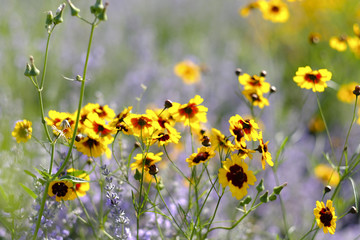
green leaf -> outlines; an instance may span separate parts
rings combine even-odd
[[[3,199],[6,201],[8,200],[8,197],[4,190],[1,186],[0,184],[0,193]]]
[[[90,182],[84,179],[80,178],[70,175],[65,175],[59,178],[61,180],[66,180],[71,181],[75,183],[79,183]]]
[[[37,178],[36,175],[35,175],[29,171],[28,170],[24,170],[25,173],[30,176],[34,178],[35,180]]]
[[[48,179],[52,176],[45,170],[40,170],[36,168],[35,169],[37,172],[38,170],[38,173],[46,179]]]
[[[21,183],[18,184],[33,198],[36,199],[37,197],[37,196],[32,190]]]

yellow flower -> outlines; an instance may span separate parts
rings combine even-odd
[[[247,119],[245,121],[242,117],[237,114],[237,115],[233,116],[229,119],[230,127],[230,133],[235,137],[235,141],[238,143],[244,142],[244,140],[249,141],[256,140],[259,138],[258,131],[257,131],[259,128],[257,123],[252,119]]]
[[[58,181],[54,181],[50,182],[48,190],[48,195],[51,197],[56,196],[56,201],[60,202],[62,200],[66,201],[69,200],[74,200],[76,197],[76,195],[73,189],[73,184],[71,181],[61,180],[56,180]]]
[[[247,195],[247,188],[249,188],[249,185],[254,185],[256,181],[256,178],[252,171],[249,171],[246,163],[238,155],[234,154],[229,160],[229,158],[222,162],[223,166],[219,170],[218,176],[219,178],[219,182],[223,188],[229,186],[232,196],[236,197],[239,200]]]
[[[322,118],[318,116],[316,116],[312,118],[309,122],[308,126],[310,133],[317,133],[321,132],[325,130],[325,126],[324,122]]]
[[[347,40],[350,50],[354,53],[357,58],[360,58],[360,38],[358,37],[348,37]]]
[[[50,110],[48,113],[49,117],[45,117],[45,119],[47,123],[47,125],[52,126],[53,130],[53,133],[57,136],[60,134],[62,134],[68,139],[72,138],[73,134],[73,129],[75,125],[75,116],[76,115],[65,112],[58,112],[54,110]]]
[[[258,90],[262,93],[266,93],[270,91],[270,84],[267,82],[265,82],[265,77],[256,75],[250,76],[251,75],[244,73],[246,74],[239,75],[238,79],[239,83],[243,85],[245,90],[251,90],[253,89]]]
[[[132,111],[132,106],[128,106],[130,107],[126,108],[120,113],[109,123],[110,127],[115,128],[119,131],[121,131],[125,134],[130,135],[128,134],[132,134],[129,130],[128,126],[127,125],[124,121],[124,120],[129,113],[130,115],[131,109]]]
[[[98,114],[97,114],[93,112],[87,115],[87,119],[84,121],[84,125],[86,128],[84,129],[84,133],[91,137],[95,139],[101,137],[108,137],[112,138],[111,135],[115,133],[116,129],[106,124],[105,120],[100,118]]]
[[[359,25],[355,23],[354,25],[353,23],[353,30],[356,36],[359,37],[360,37],[360,29]]]
[[[133,170],[137,169],[141,172],[144,165],[144,170],[148,172],[149,171],[149,167],[162,160],[161,156],[164,154],[161,152],[155,154],[151,152],[150,152],[142,154],[142,153],[136,155],[134,158],[136,161],[130,165],[131,169]]]
[[[242,91],[242,93],[246,98],[249,102],[255,106],[257,106],[262,109],[265,106],[269,106],[269,102],[267,98],[263,97],[263,93],[256,89],[249,89],[247,90]]]
[[[257,149],[262,155],[262,159],[261,159],[263,171],[265,168],[265,166],[267,162],[269,166],[273,166],[274,164],[272,160],[272,158],[271,154],[268,150],[268,145],[269,141],[268,140],[265,144],[262,137],[262,133],[260,131],[259,141],[259,145]]]
[[[315,176],[320,180],[326,185],[328,184],[332,186],[337,186],[340,180],[340,176],[338,172],[336,171],[331,167],[327,165],[323,164],[320,164],[316,166],[314,170]]]
[[[94,157],[95,158],[100,156],[104,154],[104,152],[109,159],[111,156],[111,151],[108,147],[108,144],[112,143],[113,139],[113,137],[109,138],[109,137],[102,138],[97,138],[95,139],[88,136],[83,138],[79,139],[79,141],[75,141],[76,150],[90,157]]]
[[[261,13],[262,11],[263,17],[264,19],[269,20],[273,22],[280,22],[282,23],[287,21],[289,17],[289,13],[287,5],[281,0],[272,0],[268,1],[260,0],[259,3]]]
[[[131,113],[127,115],[127,116],[124,120],[124,122],[128,125],[130,130],[134,136],[144,138],[142,139],[146,140],[146,138],[150,137],[157,131],[159,131],[160,127],[157,121],[155,121],[147,114],[133,114]]]
[[[305,67],[299,67],[297,73],[296,71],[296,76],[293,77],[293,80],[302,88],[308,89],[312,89],[313,92],[323,92],[326,87],[327,87],[327,83],[326,82],[330,80],[333,74],[326,69],[314,70],[313,70],[308,66]]]
[[[74,189],[77,196],[80,197],[81,197],[85,196],[87,191],[89,191],[90,187],[90,183],[88,182],[82,182],[78,183],[75,183]],[[90,177],[89,176],[86,172],[74,169],[75,168],[71,168],[66,171],[69,173],[73,176],[76,177],[83,179],[87,181],[90,181]]]
[[[186,159],[186,163],[187,161],[190,168],[191,167],[197,165],[201,163],[205,163],[207,161],[211,158],[215,156],[215,152],[213,151],[211,147],[204,147],[204,146],[199,149],[197,149],[197,153],[195,153],[191,154],[189,158]]]
[[[210,140],[212,148],[215,150],[215,149],[222,150],[226,153],[229,151],[233,151],[234,147],[234,146],[229,139],[224,136],[218,129],[212,128],[211,131]]]
[[[314,208],[314,214],[316,219],[317,225],[318,223],[319,228],[323,228],[324,233],[326,234],[328,233],[333,234],[335,233],[337,216],[335,214],[335,208],[333,207],[333,203],[331,200],[327,200],[326,205],[322,202],[317,201],[316,204],[316,208]]]
[[[351,82],[351,83],[341,85],[340,88],[337,93],[337,97],[341,102],[348,103],[350,104],[355,102],[356,96],[353,92],[355,90],[355,86],[359,85],[359,84],[355,82]]]
[[[207,122],[207,117],[206,117],[208,108],[205,107],[200,105],[203,101],[203,99],[198,95],[197,95],[192,99],[190,99],[188,103],[182,105],[178,103],[174,102],[172,107],[169,108],[169,112],[175,120],[179,122],[183,122],[185,126],[191,125],[191,126],[196,128],[200,128],[200,122]]]
[[[187,61],[183,61],[175,65],[174,69],[174,73],[184,81],[184,83],[188,84],[192,84],[200,81],[201,79],[201,70],[200,66],[189,60],[185,60]]]
[[[12,133],[12,136],[15,137],[15,138],[18,143],[23,142],[27,142],[30,138],[31,140],[32,130],[32,122],[27,120],[24,120],[16,122],[16,124]]]
[[[260,7],[258,2],[254,2],[247,5],[247,6],[241,9],[240,8],[238,12],[241,16],[246,17],[249,15],[249,14],[251,10],[255,9]]]
[[[330,47],[336,50],[341,52],[346,50],[347,48],[347,41],[346,36],[340,36],[338,37],[331,37],[329,41],[329,43]]]

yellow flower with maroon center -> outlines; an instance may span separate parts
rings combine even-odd
[[[115,129],[110,126],[106,124],[105,120],[101,119],[96,113],[89,113],[84,123],[85,128],[84,133],[89,135],[91,138],[106,137],[106,136],[111,137],[110,135],[115,133],[116,131]]]
[[[269,102],[267,98],[263,97],[263,93],[257,89],[249,89],[242,91],[242,93],[246,98],[252,105],[257,106],[262,109],[265,106],[269,106]]]
[[[223,188],[229,186],[232,196],[236,197],[239,201],[242,198],[247,195],[247,190],[249,187],[249,185],[254,185],[256,181],[256,178],[252,171],[248,171],[248,165],[238,155],[234,154],[229,160],[229,158],[222,162],[222,168],[220,168],[218,173],[219,181]]]
[[[128,135],[131,134],[127,125],[128,124],[125,124],[124,120],[129,113],[130,115],[131,109],[132,111],[132,106],[128,106],[130,107],[126,108],[113,119],[110,123],[110,127],[115,128],[119,131],[122,131],[123,133]]]
[[[50,110],[47,115],[50,117],[45,117],[45,119],[47,123],[47,125],[52,126],[54,130],[53,133],[58,136],[60,132],[61,133],[65,135],[65,137],[69,139],[72,138],[74,125],[75,125],[75,115],[70,113],[64,112],[58,112],[54,110]]]
[[[174,68],[174,73],[184,81],[184,83],[188,84],[192,84],[200,81],[201,79],[201,67],[189,60],[188,60],[178,63]]]
[[[215,156],[215,152],[213,151],[211,147],[204,147],[204,146],[199,149],[198,147],[197,153],[195,153],[191,154],[189,158],[186,159],[186,163],[187,161],[190,168],[191,167],[207,161]]]
[[[153,141],[152,144],[157,141],[158,142],[158,146],[161,146],[166,145],[170,143],[175,143],[176,145],[179,141],[181,137],[180,133],[174,128],[168,125],[169,126],[162,130],[164,131],[158,133],[156,132],[153,137]]]
[[[12,136],[15,137],[15,138],[18,143],[23,142],[27,142],[30,138],[31,140],[32,130],[32,122],[27,120],[24,120],[16,122],[14,129],[12,133]]]
[[[238,150],[237,154],[240,158],[244,159],[248,157],[251,159],[253,158],[252,152],[253,153],[257,151],[250,149],[248,149],[246,143],[244,142],[240,142],[242,143],[236,143],[234,147],[235,150]]]
[[[273,166],[274,164],[272,160],[272,158],[271,154],[268,150],[268,145],[269,141],[268,140],[265,144],[262,137],[262,133],[260,131],[259,145],[257,149],[262,155],[261,164],[262,162],[262,168],[265,169],[265,166],[267,162],[269,166]]]
[[[110,137],[104,137],[97,138],[95,139],[88,136],[83,138],[82,137],[79,141],[75,141],[76,150],[88,156],[93,157],[98,157],[104,154],[104,152],[109,159],[111,156],[111,151],[108,147],[108,144],[112,143],[113,139],[113,137],[109,138]]]
[[[226,154],[227,151],[233,151],[234,147],[234,146],[229,139],[224,136],[218,129],[212,128],[211,130],[210,141],[213,148],[214,149],[224,150]]]
[[[237,114],[238,115],[232,116],[229,120],[230,126],[230,130],[231,134],[235,137],[236,142],[239,143],[244,142],[244,139],[248,141],[257,140],[259,137],[257,130],[258,128],[259,130],[258,124],[252,119],[246,119],[244,120],[241,116]]]
[[[265,82],[265,77],[256,75],[250,76],[251,75],[244,73],[246,74],[239,75],[238,79],[239,83],[243,85],[245,90],[252,89],[256,89],[263,93],[266,93],[270,91],[270,84],[267,82]]]
[[[269,0],[271,1],[260,0],[258,2],[261,13],[262,11],[263,17],[264,19],[269,20],[273,22],[280,22],[282,23],[287,21],[289,17],[289,13],[287,5],[281,0]]]
[[[324,233],[326,234],[328,233],[333,234],[335,233],[337,216],[335,214],[335,208],[333,207],[333,203],[331,200],[327,200],[326,205],[326,207],[324,203],[324,202],[317,201],[316,204],[316,208],[314,208],[314,213],[316,221],[319,227],[319,228],[323,228]]]
[[[86,195],[86,193],[90,188],[90,183],[88,182],[81,182],[79,183],[75,183],[75,185],[74,189],[77,196],[82,197]],[[90,177],[89,176],[86,172],[74,169],[75,168],[71,168],[67,170],[67,174],[68,173],[73,176],[76,177],[83,179],[87,181],[90,181]]]
[[[203,101],[203,99],[198,95],[196,95],[193,99],[189,99],[191,100],[186,104],[181,105],[181,104],[174,102],[173,101],[173,106],[169,108],[169,112],[177,122],[183,122],[185,126],[189,125],[189,123],[192,127],[199,128],[200,126],[200,122],[207,122],[207,116],[206,118],[207,110],[209,110],[205,107],[200,105]]]
[[[296,76],[293,77],[293,79],[297,84],[299,86],[302,88],[308,89],[312,89],[313,92],[323,92],[326,87],[327,87],[327,83],[326,82],[330,80],[333,74],[326,69],[314,70],[313,70],[308,66],[305,67],[299,67],[297,73],[296,71]]]
[[[157,131],[160,129],[159,124],[155,121],[147,114],[141,114],[143,115],[137,114],[133,114],[131,113],[127,115],[127,116],[124,120],[124,122],[128,125],[130,130],[134,136],[138,137],[142,137],[144,139],[149,137]]]
[[[136,161],[130,165],[131,169],[133,170],[137,169],[141,172],[144,166],[144,169],[147,173],[149,170],[150,166],[154,165],[156,163],[161,161],[162,160],[161,156],[164,154],[161,152],[155,154],[151,152],[149,152],[147,153],[142,154],[144,153],[137,154],[134,158]]]
[[[54,181],[50,182],[48,190],[48,195],[51,197],[56,196],[56,201],[60,202],[62,200],[66,201],[69,200],[74,200],[76,197],[76,195],[73,189],[73,184],[71,181],[61,180],[57,180],[59,181]]]

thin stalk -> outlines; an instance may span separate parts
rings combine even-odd
[[[34,229],[34,234],[32,239],[35,240],[36,240],[39,228],[40,228],[41,221],[42,215],[45,207],[46,197],[47,199],[47,194],[50,182],[47,182],[45,186],[45,189],[44,194],[42,199],[41,204],[39,211],[38,218],[36,224],[35,231]]]

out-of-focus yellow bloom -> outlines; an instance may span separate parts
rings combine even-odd
[[[353,28],[354,34],[358,37],[360,37],[360,29],[359,25],[355,23],[354,25],[353,23]]]
[[[333,234],[335,233],[337,216],[335,214],[335,208],[333,207],[333,203],[331,200],[327,200],[326,205],[326,207],[324,203],[324,202],[317,201],[316,204],[316,208],[314,208],[314,214],[316,219],[317,225],[318,223],[319,228],[323,228],[324,233],[326,234],[328,233]]]
[[[238,79],[239,83],[243,85],[245,90],[249,90],[253,89],[258,90],[263,93],[268,93],[270,90],[270,84],[267,82],[265,82],[265,77],[256,75],[250,76],[251,75],[244,73],[246,74],[239,75]]]
[[[308,89],[312,89],[313,92],[323,92],[326,87],[327,87],[327,83],[326,82],[330,80],[333,74],[326,69],[314,70],[313,70],[308,66],[304,67],[299,67],[296,73],[296,76],[293,77],[293,80],[302,88]]]
[[[359,84],[355,82],[351,82],[351,83],[341,85],[337,93],[337,97],[341,102],[348,103],[350,104],[355,102],[356,98],[356,96],[353,92],[355,88],[355,86],[359,85]]]
[[[218,129],[212,128],[211,130],[210,139],[211,145],[214,150],[224,151],[224,153],[230,152],[234,150],[234,146],[229,139],[224,136]]]
[[[16,122],[16,124],[12,133],[12,136],[15,137],[15,138],[18,143],[23,142],[27,142],[30,138],[31,140],[32,130],[32,122],[27,120],[24,120]]]
[[[273,22],[277,22],[282,23],[287,21],[289,17],[289,15],[288,6],[281,0],[269,0],[271,1],[259,0],[258,3],[260,7],[260,11],[262,12],[263,16],[264,19],[269,20]]]
[[[260,7],[258,2],[254,2],[252,3],[251,3],[244,7],[240,9],[239,10],[238,12],[241,16],[246,17],[248,16],[251,10],[255,9]]]
[[[336,50],[341,52],[346,50],[347,48],[347,37],[345,36],[340,36],[338,37],[331,37],[329,41],[329,43],[330,47]]]
[[[201,79],[201,67],[189,60],[185,60],[187,61],[183,61],[175,65],[174,69],[174,73],[184,81],[184,83],[188,84],[192,84],[200,81]]]
[[[316,166],[314,170],[315,176],[320,180],[326,185],[337,186],[340,180],[340,176],[338,172],[336,170],[329,166],[324,164],[320,164]]]
[[[310,132],[313,133],[317,133],[321,132],[325,130],[325,125],[321,117],[317,116],[315,117],[313,117],[309,122],[308,127]]]
[[[76,150],[90,157],[94,157],[95,158],[100,156],[104,154],[105,153],[108,159],[109,158],[111,157],[111,151],[108,147],[108,144],[112,143],[113,139],[113,137],[109,138],[109,137],[92,138],[88,136],[83,138],[79,139],[79,141],[75,141]]]
[[[360,38],[358,37],[348,37],[347,41],[350,49],[355,55],[358,58],[360,58]]]
[[[254,185],[257,180],[253,172],[248,170],[248,166],[243,159],[236,154],[232,155],[230,160],[229,158],[222,162],[222,168],[220,168],[218,173],[219,181],[223,188],[229,186],[231,194],[239,200],[243,198],[243,197],[247,195],[247,188],[249,188],[249,185]]]
[[[256,89],[250,89],[242,91],[242,94],[247,98],[249,102],[255,106],[257,106],[262,109],[265,106],[269,106],[269,102],[267,98],[263,97],[263,96],[262,92]]]

